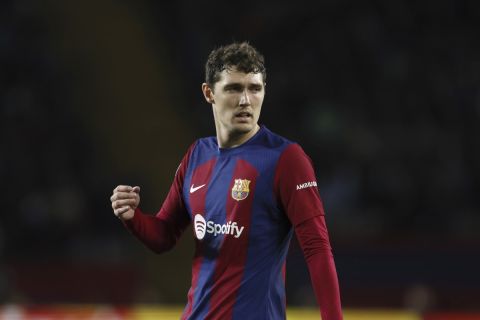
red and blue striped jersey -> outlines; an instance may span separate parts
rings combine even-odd
[[[159,253],[171,248],[184,230],[191,225],[196,245],[192,266],[192,281],[182,319],[286,319],[285,276],[285,262],[290,241],[295,229],[304,250],[313,281],[315,277],[312,273],[322,272],[317,281],[328,280],[314,285],[319,303],[326,304],[334,303],[333,307],[339,310],[338,285],[325,223],[322,203],[318,192],[315,174],[310,160],[299,145],[273,133],[263,126],[250,140],[237,147],[225,149],[219,147],[215,137],[198,139],[189,149],[180,165],[169,193],[161,209],[155,217],[143,214],[137,209],[134,218],[126,223],[127,227],[148,246]],[[319,264],[309,262],[310,256],[322,260]],[[321,298],[322,294],[333,298]],[[331,317],[327,319],[340,319],[341,317]]]

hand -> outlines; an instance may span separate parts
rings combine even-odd
[[[113,190],[113,194],[110,199],[112,203],[113,212],[116,216],[122,220],[129,220],[133,218],[135,210],[138,206],[140,202],[140,197],[139,195],[140,189],[139,185],[134,187],[123,185],[119,185]]]

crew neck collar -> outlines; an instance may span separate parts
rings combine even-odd
[[[228,148],[222,148],[218,147],[218,141],[215,137],[215,141],[217,142],[217,147],[220,154],[226,154],[234,152],[243,148],[253,143],[265,130],[266,129],[264,125],[259,125],[260,127],[258,131],[251,137],[248,140],[241,144],[237,146]]]

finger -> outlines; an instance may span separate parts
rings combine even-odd
[[[128,185],[118,185],[113,191],[114,193],[119,192],[128,192],[132,191],[132,187]]]
[[[118,193],[115,192],[110,198],[110,200],[112,203],[116,200],[118,199]]]
[[[118,201],[114,201],[113,203],[112,201],[112,207],[114,210],[114,211],[122,207],[118,204]]]
[[[118,200],[114,202],[114,209],[119,208],[126,206],[136,206],[136,199],[126,199],[122,200]]]
[[[140,186],[135,186],[135,188],[134,186],[132,191],[138,194],[140,191]]]
[[[135,203],[121,202],[118,200],[113,202],[112,201],[112,206],[113,210],[116,210],[124,207],[125,206],[135,206]],[[128,201],[126,200],[121,200],[124,201]],[[133,199],[132,202],[134,202]]]
[[[114,210],[114,213],[116,216],[120,216],[127,212],[129,209],[130,211],[130,207],[126,206],[128,207],[124,207]]]
[[[115,211],[116,210],[123,207],[123,206],[118,203],[118,201],[114,201],[113,203],[112,201],[112,207]]]
[[[135,198],[137,194],[132,192],[116,192],[111,196],[110,200],[113,201],[121,199],[126,199]]]
[[[123,208],[118,208],[114,210],[114,214],[118,216],[119,215],[124,213],[128,211],[129,207],[121,207]]]

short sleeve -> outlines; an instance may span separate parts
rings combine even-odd
[[[285,148],[280,157],[277,166],[275,174],[275,183],[274,188],[277,199],[285,211],[292,224],[296,226],[304,221],[319,215],[324,215],[324,211],[323,206],[317,186],[317,180],[311,159],[305,153],[301,147],[297,143],[292,143]]]

